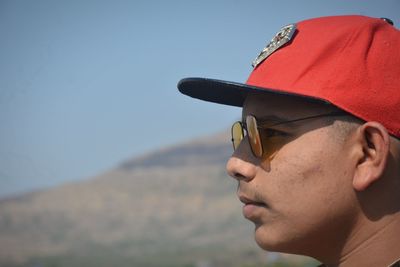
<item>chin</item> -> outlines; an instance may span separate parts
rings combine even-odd
[[[255,240],[258,246],[263,249],[267,251],[274,252],[279,252],[286,253],[297,254],[294,248],[293,249],[294,242],[293,238],[289,238],[286,234],[280,234],[279,231],[275,231],[271,229],[271,226],[256,225],[255,232]]]

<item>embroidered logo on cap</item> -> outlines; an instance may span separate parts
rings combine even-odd
[[[273,53],[285,44],[289,42],[292,38],[296,29],[296,24],[290,24],[288,25],[283,27],[274,37],[260,53],[257,57],[252,63],[253,68],[257,67],[257,65],[258,65]]]

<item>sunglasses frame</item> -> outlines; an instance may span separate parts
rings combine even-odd
[[[347,112],[341,111],[336,111],[328,113],[320,114],[296,119],[269,124],[266,123],[258,125],[256,117],[252,115],[246,115],[246,121],[237,121],[232,125],[231,130],[231,139],[233,146],[234,152],[238,148],[243,139],[247,136],[248,141],[252,152],[255,157],[260,158],[264,155],[262,140],[259,129],[266,129],[264,128],[290,123],[318,118],[324,117],[343,116],[349,115]],[[256,127],[254,131],[255,136],[250,138],[248,129],[247,122],[249,119],[253,120]],[[241,132],[240,136],[240,140],[237,142],[234,137],[234,128],[239,124]],[[252,143],[250,139],[254,140],[256,141]],[[237,143],[235,146],[235,141]]]

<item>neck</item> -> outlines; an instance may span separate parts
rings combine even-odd
[[[380,266],[384,267],[389,266],[394,262],[400,258],[400,213],[398,212],[380,219],[379,222],[374,222],[370,221],[367,225],[365,225],[350,237],[343,248],[339,261],[333,264],[325,264],[325,266],[330,267],[368,266]]]

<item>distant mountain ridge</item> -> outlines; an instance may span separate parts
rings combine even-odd
[[[24,195],[16,198],[0,201],[0,266],[125,266],[242,266],[247,263],[261,264],[267,262],[266,253],[258,249],[252,237],[253,226],[242,218],[241,205],[235,195],[236,183],[226,175],[225,163],[231,153],[231,145],[226,132],[167,148],[126,161],[114,169],[86,181],[72,183],[51,189]]]
[[[125,162],[119,166],[121,168],[128,171],[139,167],[143,168],[160,167],[168,167],[173,168],[188,164],[225,164],[227,159],[232,152],[232,150],[227,134],[219,134],[208,137],[206,140],[202,139],[193,141],[189,143],[154,152],[144,156]],[[209,140],[215,141],[213,143]]]

